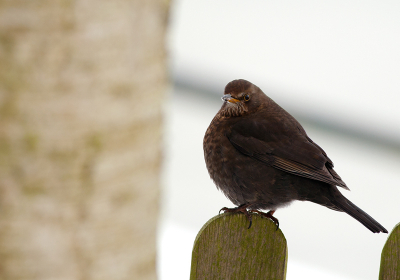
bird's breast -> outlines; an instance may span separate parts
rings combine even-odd
[[[203,142],[204,155],[207,168],[209,173],[211,177],[218,187],[225,184],[226,178],[232,176],[229,176],[230,170],[229,164],[231,163],[235,153],[234,148],[226,136],[226,130],[223,123],[224,122],[213,120],[206,132]]]

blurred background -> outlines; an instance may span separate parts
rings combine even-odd
[[[162,156],[163,105],[168,84],[165,42],[169,5],[166,1],[117,0],[73,1],[58,0],[16,1],[0,1],[0,279],[156,279],[156,234],[159,210],[160,176]]]
[[[221,98],[225,85],[231,80],[241,78],[251,81],[301,122],[310,137],[324,149],[335,164],[335,169],[352,191],[342,191],[344,195],[390,230],[400,221],[399,187],[400,173],[400,51],[400,3],[396,1],[330,1],[156,0],[72,1],[56,0],[22,1],[0,1],[0,279],[189,279],[192,244],[200,228],[223,207],[233,206],[209,179],[203,158],[202,141],[207,127],[222,104]],[[351,217],[308,202],[296,202],[275,213],[288,242],[289,254],[287,279],[378,279],[381,251],[388,235],[372,233]]]

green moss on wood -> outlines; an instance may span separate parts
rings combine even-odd
[[[10,152],[10,144],[8,138],[4,137],[5,136],[0,136],[0,157],[8,155]]]
[[[31,153],[36,151],[37,149],[38,139],[38,135],[33,133],[26,133],[24,137],[24,142],[26,151]]]
[[[3,86],[7,86],[2,102],[0,104],[0,118],[4,120],[5,119],[16,118],[14,117],[18,115],[18,96],[17,89],[15,88],[11,88],[12,81],[8,81],[5,85],[4,83]],[[0,82],[2,82],[2,77],[0,77]]]
[[[287,256],[287,244],[284,236],[280,229],[276,230],[275,224],[268,219],[264,218],[259,215],[253,214],[253,223],[251,228],[247,229],[248,225],[248,221],[243,214],[232,214],[226,213],[215,217],[211,219],[205,224],[196,237],[192,254],[192,262],[190,279],[274,279],[281,280],[286,278]]]
[[[17,109],[17,103],[19,94],[26,84],[24,76],[26,66],[17,63],[15,57],[15,49],[16,34],[20,31],[16,30],[9,30],[8,32],[0,31],[0,90],[3,95],[3,97],[0,103],[0,117],[4,119],[8,117],[12,117],[16,115]]]
[[[390,234],[386,242],[382,251],[381,258],[380,272],[379,276],[379,280],[400,280],[400,222],[394,228]]]
[[[86,143],[87,143],[87,147],[92,150],[96,153],[100,151],[102,149],[103,145],[103,139],[101,135],[97,133],[91,134],[93,135],[88,136]]]
[[[22,190],[25,195],[26,196],[31,197],[29,196],[34,196],[41,195],[46,193],[46,190],[43,184],[44,183],[38,182],[34,182],[36,183],[24,184]]]

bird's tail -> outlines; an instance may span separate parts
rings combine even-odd
[[[388,233],[388,231],[380,224],[374,219],[361,209],[354,204],[349,200],[343,196],[341,196],[341,197],[331,202],[338,208],[339,212],[340,210],[347,213],[348,214],[357,220],[374,233],[380,233],[378,232]]]

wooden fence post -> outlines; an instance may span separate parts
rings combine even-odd
[[[400,222],[394,228],[390,234],[386,242],[382,251],[381,258],[380,272],[379,276],[379,280],[400,280]]]
[[[286,239],[280,229],[276,230],[276,225],[271,221],[256,214],[252,215],[253,222],[251,228],[247,230],[249,223],[244,214],[238,214],[224,213],[224,214],[216,216],[209,220],[201,229],[196,238],[192,254],[192,259],[190,280],[209,279],[272,279],[281,280],[286,279],[286,272],[288,255]]]

